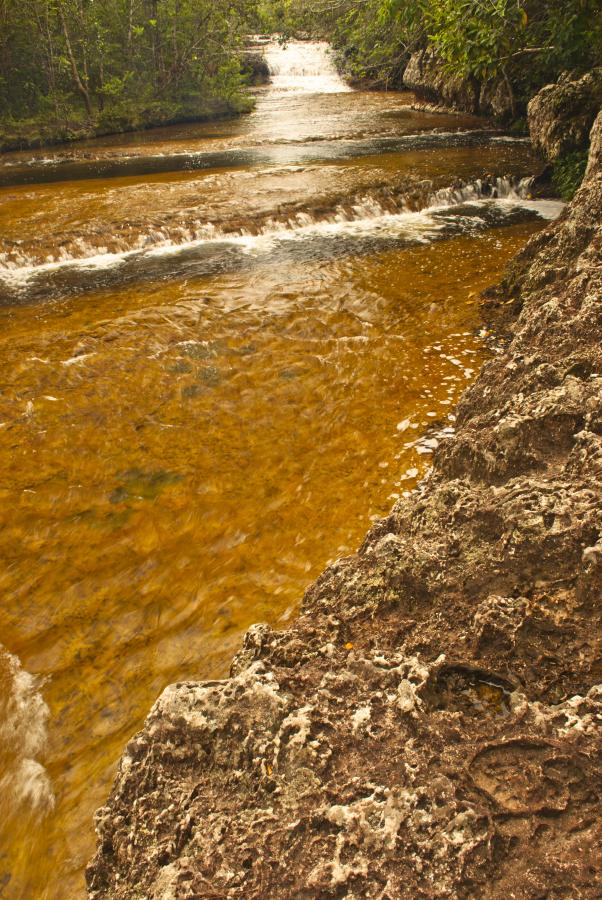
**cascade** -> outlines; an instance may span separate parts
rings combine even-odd
[[[302,42],[294,41],[283,46],[277,42],[267,44],[264,52],[271,75],[272,90],[296,93],[311,93],[330,94],[347,92],[351,90],[340,77],[330,55],[329,46],[326,42]]]

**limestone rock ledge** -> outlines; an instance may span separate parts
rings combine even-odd
[[[403,76],[403,82],[404,86],[416,92],[418,96],[436,103],[440,102],[455,109],[474,114],[479,113],[479,87],[476,80],[466,80],[459,76],[451,76],[446,72],[443,62],[434,50],[428,49],[415,52],[410,58]]]
[[[550,160],[555,160],[573,151],[587,147],[589,132],[602,105],[602,66],[574,79],[570,73],[565,73],[556,83],[545,86],[528,104],[528,117],[531,140],[534,147]]]
[[[594,898],[602,891],[602,735],[602,113],[595,122],[587,178],[562,219],[533,240],[519,258],[502,292],[518,313],[508,347],[488,363],[460,403],[456,434],[440,444],[430,478],[372,529],[359,552],[332,565],[307,592],[298,621],[284,633],[256,625],[247,634],[228,681],[177,684],[167,688],[124,753],[111,796],[97,815],[98,850],[86,873],[91,898],[434,898]]]
[[[442,59],[432,47],[424,50],[417,51],[411,55],[403,75],[403,83],[406,88],[415,92],[418,98],[453,110],[493,117],[500,120],[512,118],[514,114],[513,101],[502,78],[492,79],[482,82],[473,77],[466,78],[449,74]]]

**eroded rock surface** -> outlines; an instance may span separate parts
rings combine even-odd
[[[124,754],[112,794],[97,816],[98,851],[87,873],[92,898],[512,898],[594,898],[602,891],[601,767],[602,681],[601,620],[602,548],[602,114],[595,124],[587,179],[563,219],[538,236],[520,256],[499,296],[517,315],[508,347],[487,364],[459,407],[456,434],[439,444],[431,477],[371,530],[358,554],[334,563],[306,593],[298,622],[284,633],[259,625],[249,630],[228,681],[178,684],[166,689]]]
[[[434,49],[430,48],[412,53],[404,72],[403,84],[422,99],[451,109],[503,119],[511,118],[514,114],[514,101],[504,80],[499,78],[481,82],[477,79],[451,75]]]
[[[475,79],[465,79],[459,76],[451,76],[446,72],[443,61],[433,49],[419,50],[411,56],[403,76],[403,82],[406,87],[416,92],[418,96],[430,101],[442,103],[448,107],[471,113],[479,113],[479,98],[480,86]]]
[[[602,105],[602,68],[597,68],[579,77],[573,77],[568,72],[554,84],[547,85],[528,103],[528,118],[531,140],[535,148],[542,152],[549,160],[554,160],[576,150],[586,147],[592,125]]]

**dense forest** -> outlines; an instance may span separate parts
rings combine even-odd
[[[0,122],[6,133],[29,127],[46,128],[60,137],[81,130],[115,131],[189,116],[199,118],[249,109],[249,101],[240,90],[244,82],[238,53],[250,25],[251,0],[85,0],[0,0]]]
[[[0,144],[19,134],[62,139],[87,133],[119,131],[156,123],[237,113],[249,109],[252,103],[243,89],[248,78],[242,60],[246,34],[259,31],[322,37],[332,41],[341,70],[350,80],[379,88],[399,87],[411,52],[430,45],[449,74],[468,79],[502,79],[519,114],[521,106],[542,85],[567,69],[585,70],[600,63],[602,52],[602,0],[102,0],[0,0]]]

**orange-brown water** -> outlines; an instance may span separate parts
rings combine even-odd
[[[543,223],[527,204],[442,201],[435,211],[411,212],[427,203],[428,189],[494,174],[527,175],[533,162],[523,145],[432,134],[475,129],[475,122],[410,112],[407,96],[352,93],[319,94],[267,89],[260,94],[256,113],[244,120],[108,140],[69,150],[48,181],[48,163],[15,154],[0,164],[0,236],[5,254],[0,277],[0,571],[0,687],[0,896],[66,898],[84,895],[83,868],[94,849],[92,812],[106,797],[119,755],[162,688],[176,679],[222,677],[247,625],[262,620],[282,628],[295,614],[303,591],[330,559],[354,551],[369,525],[426,471],[435,434],[453,427],[453,405],[480,366],[485,352],[475,295],[498,278],[508,260]],[[212,164],[191,170],[168,166],[175,152]],[[109,159],[114,168],[99,177],[93,162]]]

